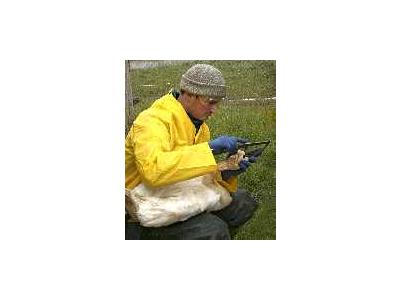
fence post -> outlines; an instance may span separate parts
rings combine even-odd
[[[134,96],[132,90],[130,79],[131,78],[130,69],[130,62],[129,60],[125,60],[125,137],[126,137],[133,122],[134,118],[133,110],[133,106],[137,100]]]

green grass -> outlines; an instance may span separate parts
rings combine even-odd
[[[255,216],[237,232],[235,239],[275,239],[275,166],[275,107],[268,105],[244,105],[239,104],[233,105],[226,104],[221,106],[218,112],[212,119],[207,122],[210,127],[213,137],[221,135],[232,135],[246,138],[252,141],[259,141],[271,139],[272,143],[270,144],[259,158],[256,163],[251,166],[245,174],[239,176],[239,187],[249,190],[259,203],[259,208]]]
[[[132,70],[132,86],[134,95],[139,97],[140,101],[134,108],[135,115],[152,104],[152,101],[163,95],[173,87],[178,88],[181,75],[194,63],[209,63],[221,70],[228,86],[227,93],[227,99],[257,98],[257,101],[225,101],[221,103],[218,111],[207,123],[210,127],[212,138],[222,135],[232,135],[246,138],[252,141],[271,139],[272,143],[267,148],[257,162],[250,167],[247,172],[239,176],[239,187],[246,189],[256,198],[259,204],[259,208],[251,220],[237,230],[233,239],[276,239],[276,113],[275,105],[259,99],[275,97],[275,61],[195,61],[169,66],[148,69]]]
[[[227,99],[260,98],[272,97],[276,95],[275,86],[275,61],[194,61],[192,62],[184,62],[180,64],[147,69],[136,69],[131,72],[131,82],[134,95],[139,96],[142,100],[157,98],[169,91],[173,87],[178,88],[182,74],[191,66],[196,63],[208,63],[218,68],[223,73],[227,86]]]

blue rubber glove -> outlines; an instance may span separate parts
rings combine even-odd
[[[225,181],[231,177],[233,176],[237,176],[245,172],[251,164],[255,162],[257,158],[255,157],[249,157],[248,160],[244,160],[240,161],[239,165],[240,169],[236,170],[226,170],[221,172],[222,179]]]
[[[211,141],[209,141],[209,145],[212,150],[213,154],[219,154],[225,152],[232,153],[236,153],[238,148],[237,145],[238,142],[245,143],[248,141],[245,139],[232,136],[221,136]]]

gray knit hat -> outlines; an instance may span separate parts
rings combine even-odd
[[[187,70],[185,74],[183,74],[180,84],[181,89],[193,94],[198,95],[213,97],[225,97],[226,91],[225,81],[221,72],[216,68],[210,65],[204,64],[196,64]]]

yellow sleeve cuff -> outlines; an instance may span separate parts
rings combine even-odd
[[[218,183],[231,193],[236,192],[238,187],[238,180],[237,176],[233,176],[229,178],[229,179],[225,181],[222,179],[221,172],[218,171],[216,175],[216,179]]]

